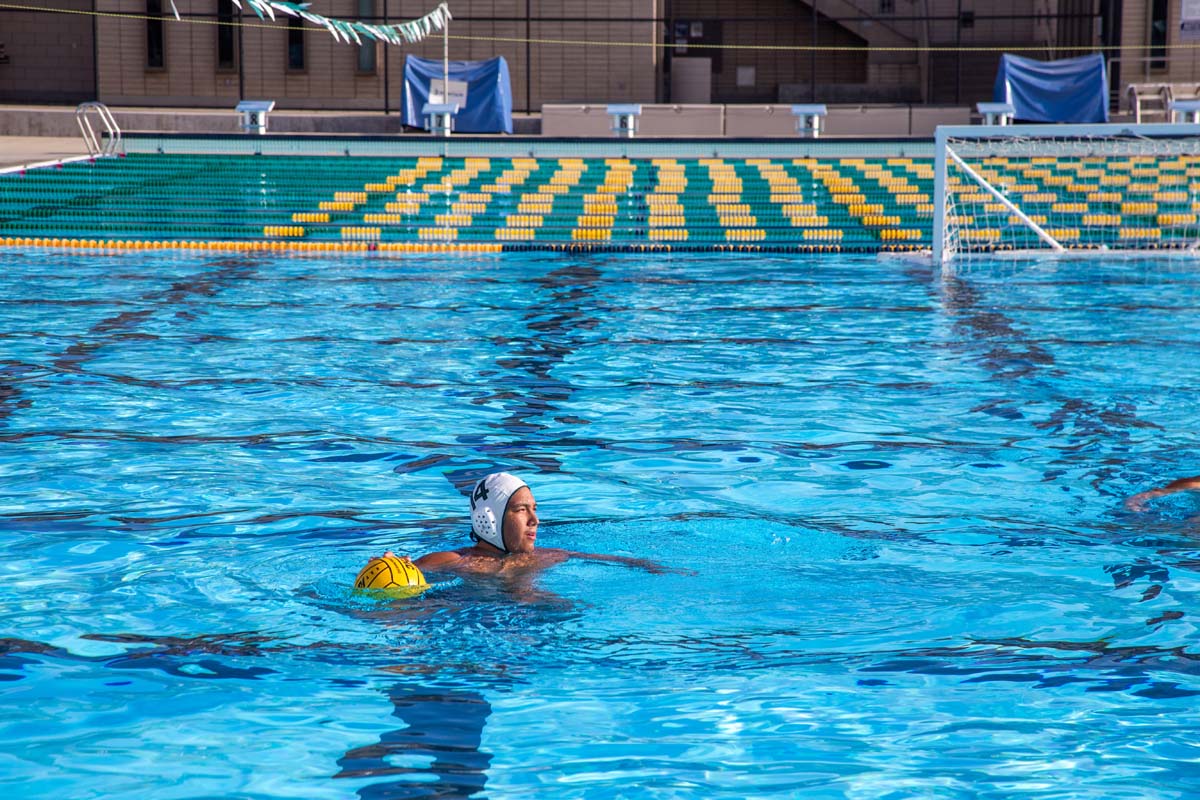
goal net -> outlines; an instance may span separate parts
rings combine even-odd
[[[1055,253],[1087,255],[1168,250],[1195,253],[1200,239],[1200,124],[1092,125],[942,126],[936,138],[933,256],[939,262],[1010,253]]]

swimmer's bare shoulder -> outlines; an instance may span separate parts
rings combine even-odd
[[[425,570],[452,569],[465,560],[465,553],[460,550],[429,553],[415,560],[414,564],[420,569]],[[463,548],[468,551],[471,548]]]
[[[502,558],[489,555],[481,555],[476,547],[467,547],[457,550],[430,553],[417,559],[414,564],[422,570],[463,572],[491,574],[543,569],[563,562],[569,559],[572,554],[568,551],[556,548],[539,548],[536,552],[525,554],[513,554]]]

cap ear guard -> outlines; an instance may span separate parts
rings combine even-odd
[[[472,523],[472,537],[477,540],[483,540],[501,549],[506,550],[501,536],[495,535],[501,526],[497,524],[494,512],[490,507],[479,505],[472,513],[471,519]]]
[[[470,497],[472,532],[473,537],[488,543],[504,552],[509,552],[503,540],[502,530],[503,518],[509,500],[516,491],[527,486],[525,482],[508,473],[501,472],[488,475],[475,484]]]

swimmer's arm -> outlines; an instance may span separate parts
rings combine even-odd
[[[1162,487],[1154,489],[1131,496],[1125,502],[1126,507],[1133,511],[1145,511],[1145,504],[1148,500],[1187,490],[1200,490],[1200,476],[1195,476],[1178,479]]]
[[[455,551],[432,552],[417,559],[413,562],[420,570],[433,570],[451,568],[463,559],[462,555]]]
[[[652,574],[663,574],[668,573],[691,574],[684,570],[668,567],[657,562],[646,559],[613,555],[587,553],[574,551],[564,551],[568,557],[589,560],[620,564],[626,566],[642,569]]]

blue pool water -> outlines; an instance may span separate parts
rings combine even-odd
[[[568,255],[312,259],[265,256],[81,255],[0,252],[0,512],[0,785],[10,797],[976,798],[1189,798],[1200,790],[1200,662],[1196,637],[1200,511],[1193,496],[1174,495],[1133,514],[1122,499],[1171,478],[1199,473],[1195,433],[1200,410],[1200,267],[1185,261],[992,263],[944,278],[917,264],[869,258]],[[417,599],[383,604],[350,595],[348,584],[367,558],[388,548],[413,555],[467,544],[464,487],[494,467],[519,472],[535,489],[543,522],[540,544],[655,559],[685,572],[661,575],[579,560],[516,584],[430,574],[435,588]]]

